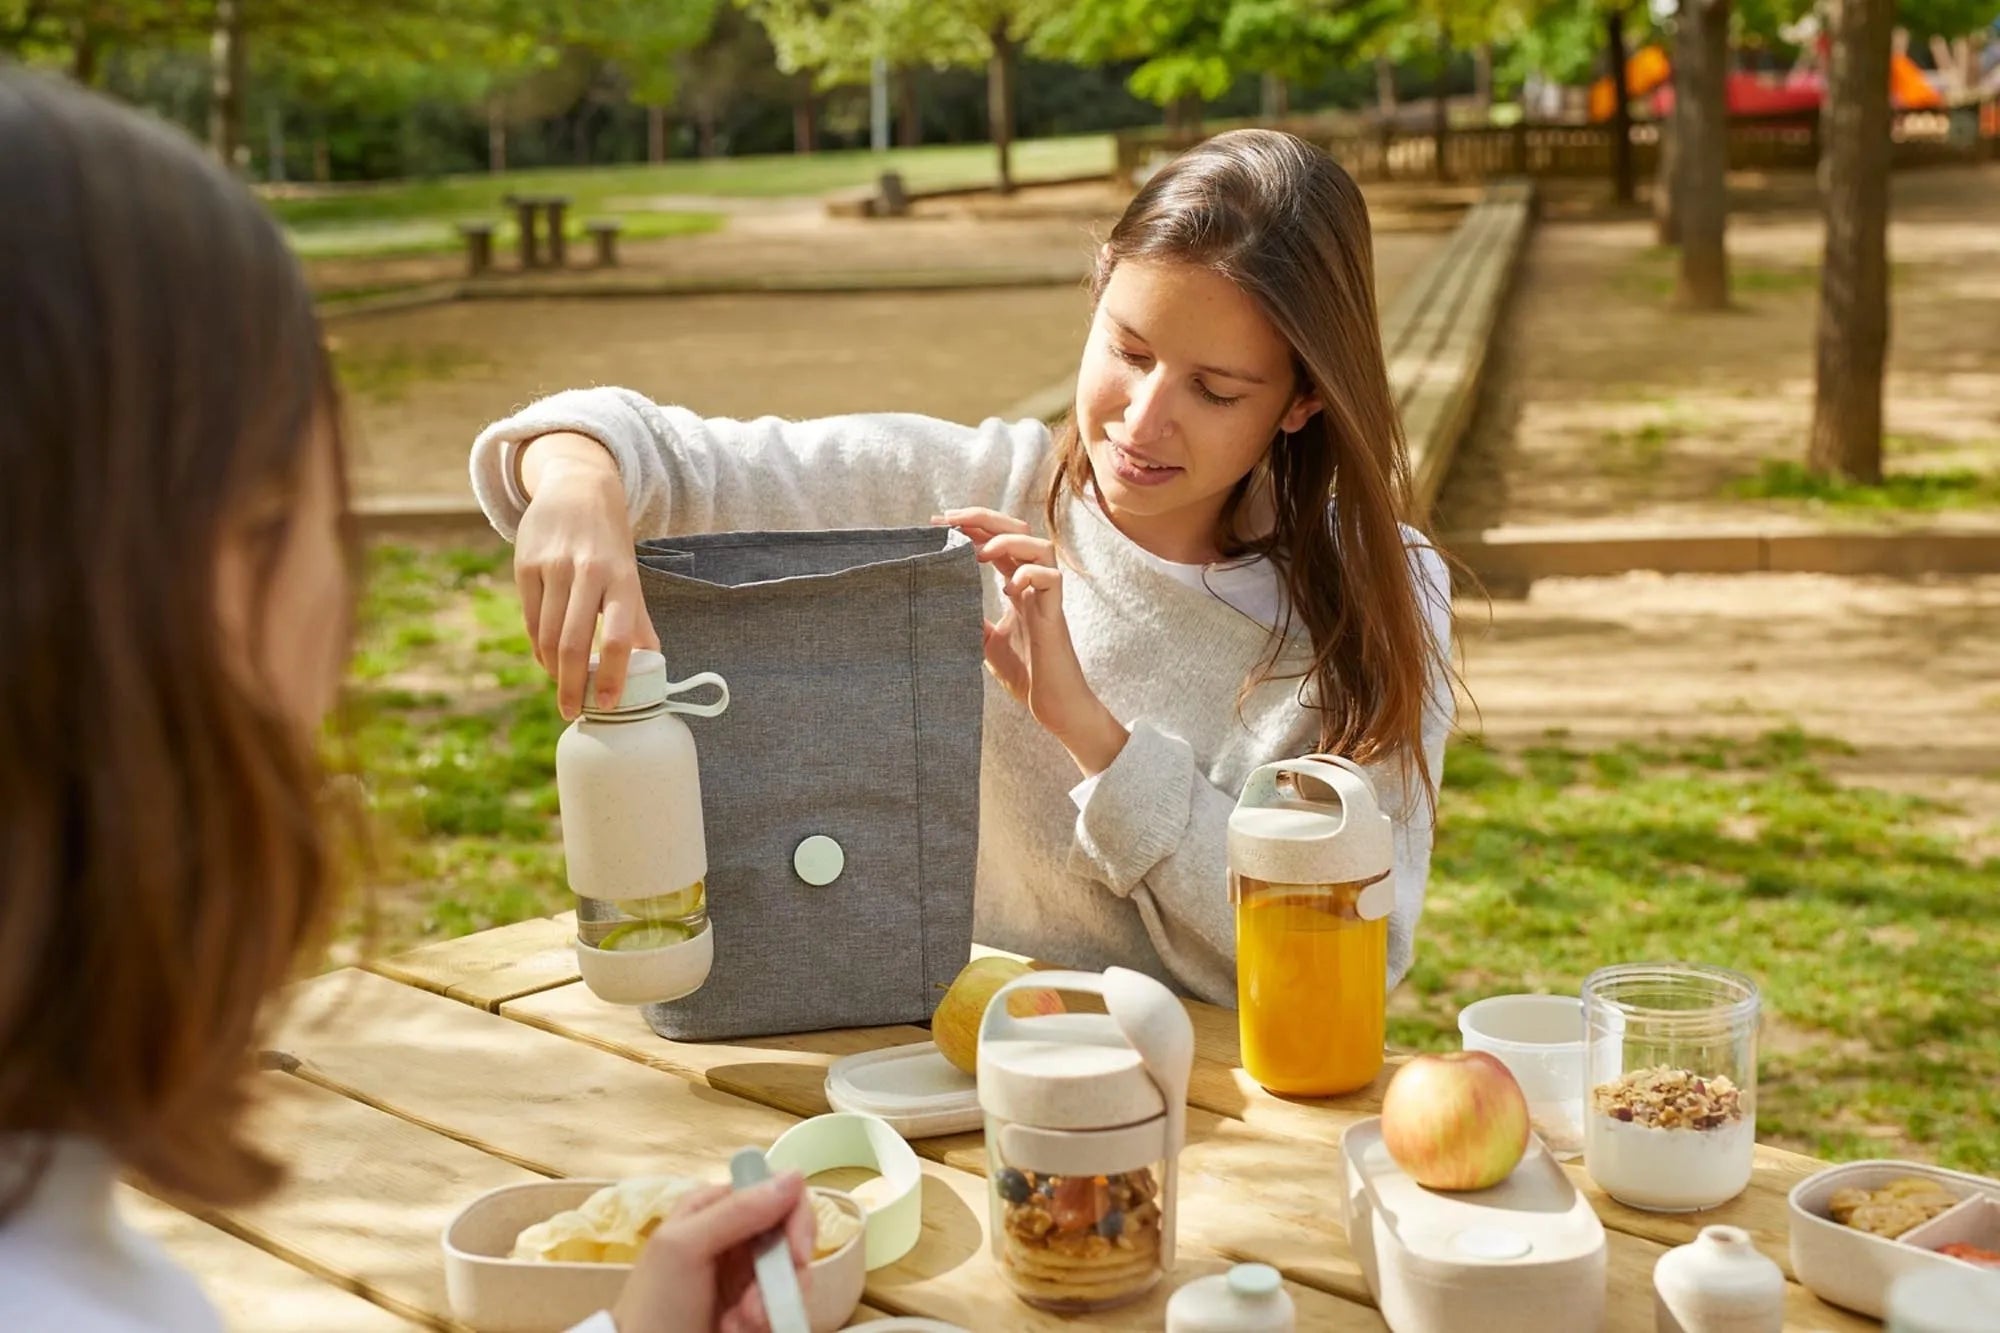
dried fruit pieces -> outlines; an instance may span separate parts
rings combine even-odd
[[[1617,1121],[1664,1129],[1710,1130],[1742,1119],[1744,1115],[1740,1090],[1727,1075],[1703,1076],[1689,1070],[1658,1066],[1628,1072],[1591,1090],[1593,1109]]]

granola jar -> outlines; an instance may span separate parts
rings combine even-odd
[[[1112,968],[1105,973],[1037,972],[1003,986],[988,1003],[978,1045],[978,1090],[986,1121],[992,1257],[1010,1288],[1029,1305],[1067,1315],[1105,1310],[1144,1297],[1174,1264],[1177,1157],[1184,1135],[1186,1090],[1193,1050],[1192,1026],[1185,1010],[1160,981],[1126,969]],[[1005,1007],[1010,991],[1030,987],[1100,995],[1107,1012],[1015,1017]]]
[[[1747,977],[1724,969],[1676,962],[1609,966],[1590,975],[1582,989],[1586,1027],[1585,1166],[1594,1181],[1617,1201],[1649,1211],[1686,1212],[1716,1207],[1741,1193],[1751,1178],[1754,1154],[1757,1044],[1760,1004],[1757,985]]]

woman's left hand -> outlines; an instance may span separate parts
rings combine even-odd
[[[973,544],[978,562],[990,565],[1000,574],[1007,604],[999,620],[984,626],[984,652],[988,667],[1011,695],[1067,748],[1087,777],[1107,769],[1129,736],[1089,686],[1076,653],[1061,603],[1063,575],[1054,543],[1032,535],[1024,521],[984,508],[948,510],[932,522],[961,530]]]

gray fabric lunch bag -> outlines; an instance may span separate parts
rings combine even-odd
[[[714,966],[704,986],[684,999],[644,1006],[647,1023],[670,1040],[704,1040],[926,1021],[971,952],[983,696],[981,576],[970,543],[945,529],[925,528],[729,533],[652,540],[638,547],[641,583],[672,679],[715,670],[730,686],[728,711],[695,725],[707,850],[707,904],[715,936]]]

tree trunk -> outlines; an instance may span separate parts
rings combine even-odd
[[[313,180],[322,184],[331,182],[330,146],[326,134],[324,114],[315,110],[312,116],[311,129],[311,151]]]
[[[1394,64],[1387,56],[1378,56],[1375,61],[1375,74],[1378,108],[1385,118],[1397,109],[1397,99]]]
[[[1014,122],[1014,105],[1013,68],[1014,44],[1005,22],[996,24],[990,34],[992,53],[988,63],[988,100],[989,134],[998,158],[997,191],[1003,195],[1011,194],[1015,188],[1011,157]]]
[[[1290,103],[1290,92],[1288,80],[1279,73],[1267,71],[1261,76],[1261,112],[1265,121],[1274,121],[1282,119],[1289,115]]]
[[[1823,132],[1826,228],[1817,335],[1815,407],[1807,462],[1811,470],[1869,484],[1881,482],[1882,405],[1889,318],[1886,242],[1891,145],[1888,83],[1895,0],[1834,0],[1831,17],[1831,40]]]
[[[1677,246],[1680,241],[1679,207],[1680,185],[1680,145],[1677,114],[1670,111],[1658,119],[1658,148],[1652,201],[1657,243],[1663,246]]]
[[[214,23],[211,30],[210,57],[209,141],[212,154],[228,169],[241,171],[243,150],[242,133],[245,72],[246,66],[240,0],[216,0]]]
[[[1622,205],[1632,203],[1636,196],[1635,171],[1631,140],[1630,91],[1627,79],[1627,49],[1624,10],[1612,9],[1606,15],[1607,52],[1610,63],[1615,102],[1611,122],[1611,156],[1615,201]]]
[[[1729,303],[1729,283],[1725,237],[1727,208],[1726,179],[1728,149],[1725,84],[1731,0],[1683,0],[1678,28],[1676,110],[1680,146],[1679,215],[1681,238],[1680,263],[1674,299],[1676,304],[1691,309],[1725,309]]]
[[[1444,181],[1451,179],[1449,160],[1449,123],[1448,84],[1450,72],[1451,50],[1448,31],[1441,26],[1437,32],[1436,48],[1437,70],[1435,79],[1433,109],[1434,173],[1437,180]]]
[[[71,78],[81,86],[90,87],[95,85],[99,67],[100,48],[96,33],[87,18],[80,18],[72,25],[71,40],[72,49]]]
[[[896,72],[898,141],[901,146],[912,147],[920,145],[924,141],[917,85],[918,72],[913,68],[904,67]]]
[[[717,117],[713,108],[705,104],[698,104],[696,112],[698,155],[704,159],[716,157],[718,149],[718,132]]]
[[[266,105],[265,112],[267,147],[266,180],[283,183],[287,178],[287,150],[282,107],[274,100]]]
[[[590,109],[587,102],[577,110],[571,124],[572,155],[574,163],[581,166],[590,164],[591,151],[589,117]]]
[[[1493,68],[1492,47],[1490,43],[1481,43],[1474,49],[1474,98],[1482,112],[1489,111],[1493,100]]]
[[[648,123],[648,162],[656,165],[666,162],[668,154],[667,110],[665,106],[655,103],[647,107]]]
[[[816,108],[816,98],[809,82],[802,81],[794,105],[793,125],[794,131],[794,149],[796,154],[809,155],[815,150]]]
[[[487,106],[487,143],[489,172],[497,174],[507,170],[507,125],[499,98],[489,98]]]

